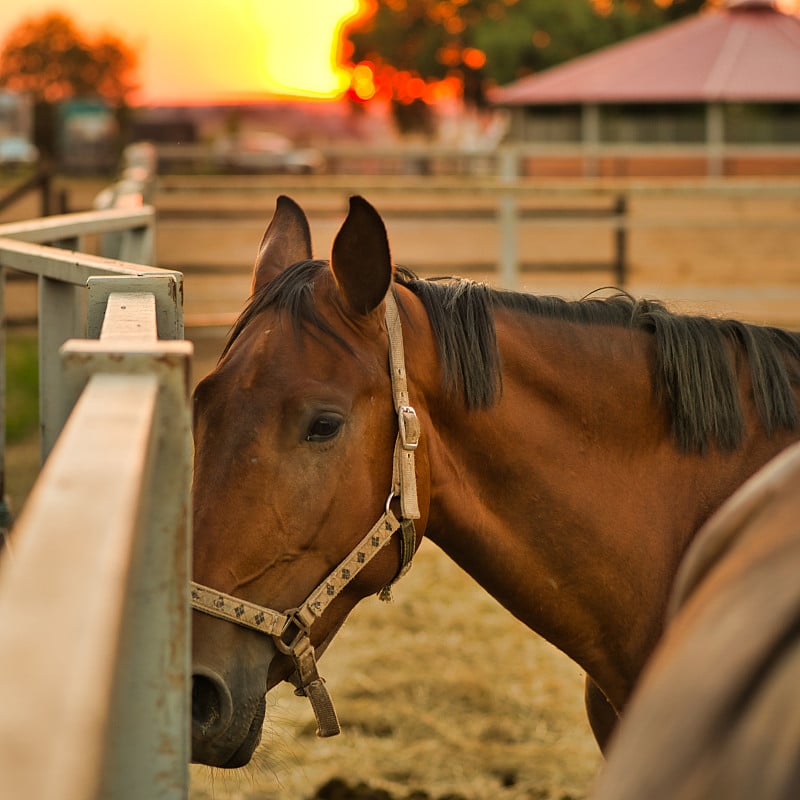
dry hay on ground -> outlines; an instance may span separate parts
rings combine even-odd
[[[358,606],[320,663],[342,722],[343,734],[331,739],[317,740],[311,707],[284,685],[270,694],[263,743],[252,766],[232,773],[193,766],[191,800],[304,800],[308,798],[354,800],[443,800],[576,800],[585,797],[601,760],[586,722],[582,700],[583,675],[581,669],[518,622],[434,546],[424,542],[412,571],[395,588],[395,601],[387,606],[372,597]]]

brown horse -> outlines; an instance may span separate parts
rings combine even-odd
[[[707,523],[690,546],[678,574],[669,610],[672,620],[643,674],[610,747],[609,759],[592,800],[700,800],[705,797],[732,800],[796,800],[800,795],[800,695],[797,684],[800,673],[800,443],[785,450],[740,488]]]
[[[198,385],[195,396],[194,557],[194,614],[193,760],[229,767],[245,764],[259,741],[268,688],[289,677],[312,701],[323,736],[338,731],[330,700],[316,669],[314,650],[321,653],[358,600],[394,581],[414,551],[413,531],[429,537],[517,617],[574,659],[587,672],[587,711],[598,742],[605,743],[661,633],[670,586],[685,548],[701,525],[745,479],[799,436],[796,392],[800,377],[800,335],[733,321],[675,315],[659,304],[619,295],[576,302],[505,292],[463,280],[425,281],[393,266],[383,221],[370,204],[355,196],[327,261],[312,260],[308,220],[294,201],[281,197],[256,259],[251,299],[234,327],[216,369]]]

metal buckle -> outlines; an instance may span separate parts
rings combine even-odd
[[[301,617],[301,608],[293,608],[285,612],[286,616],[286,621],[282,630],[279,636],[274,637],[276,646],[279,651],[285,654],[294,654],[305,637],[310,643],[310,623],[306,623]],[[287,639],[287,633],[291,633],[292,638]]]
[[[420,437],[420,428],[419,421],[414,408],[408,405],[401,405],[398,409],[398,424],[401,443],[404,450],[413,451],[417,449]]]

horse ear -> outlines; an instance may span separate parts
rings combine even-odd
[[[378,306],[388,291],[392,276],[392,264],[387,234],[383,221],[372,205],[359,196],[351,196],[349,212],[333,243],[331,262],[331,268],[347,306],[356,313],[367,315]]]
[[[312,255],[310,228],[305,214],[298,204],[287,196],[281,195],[277,200],[275,213],[263,236],[255,263],[252,284],[252,293],[271,280],[289,266],[297,262],[311,259]]]

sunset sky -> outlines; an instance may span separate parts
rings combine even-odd
[[[268,94],[332,96],[347,88],[348,76],[335,66],[337,24],[359,12],[360,0],[0,0],[0,41],[4,40],[10,29],[25,18],[56,10],[66,12],[76,23],[80,30],[92,36],[104,31],[113,32],[137,50],[139,57],[138,78],[143,90],[136,99],[143,102],[197,101],[259,97]]]
[[[191,102],[262,98],[266,95],[334,96],[346,88],[348,77],[337,65],[337,26],[366,6],[366,0],[0,0],[0,41],[4,40],[10,29],[25,18],[60,9],[73,18],[81,30],[91,36],[106,31],[115,33],[139,52],[138,78],[142,88],[135,102]],[[800,0],[780,0],[784,10],[800,10]]]

